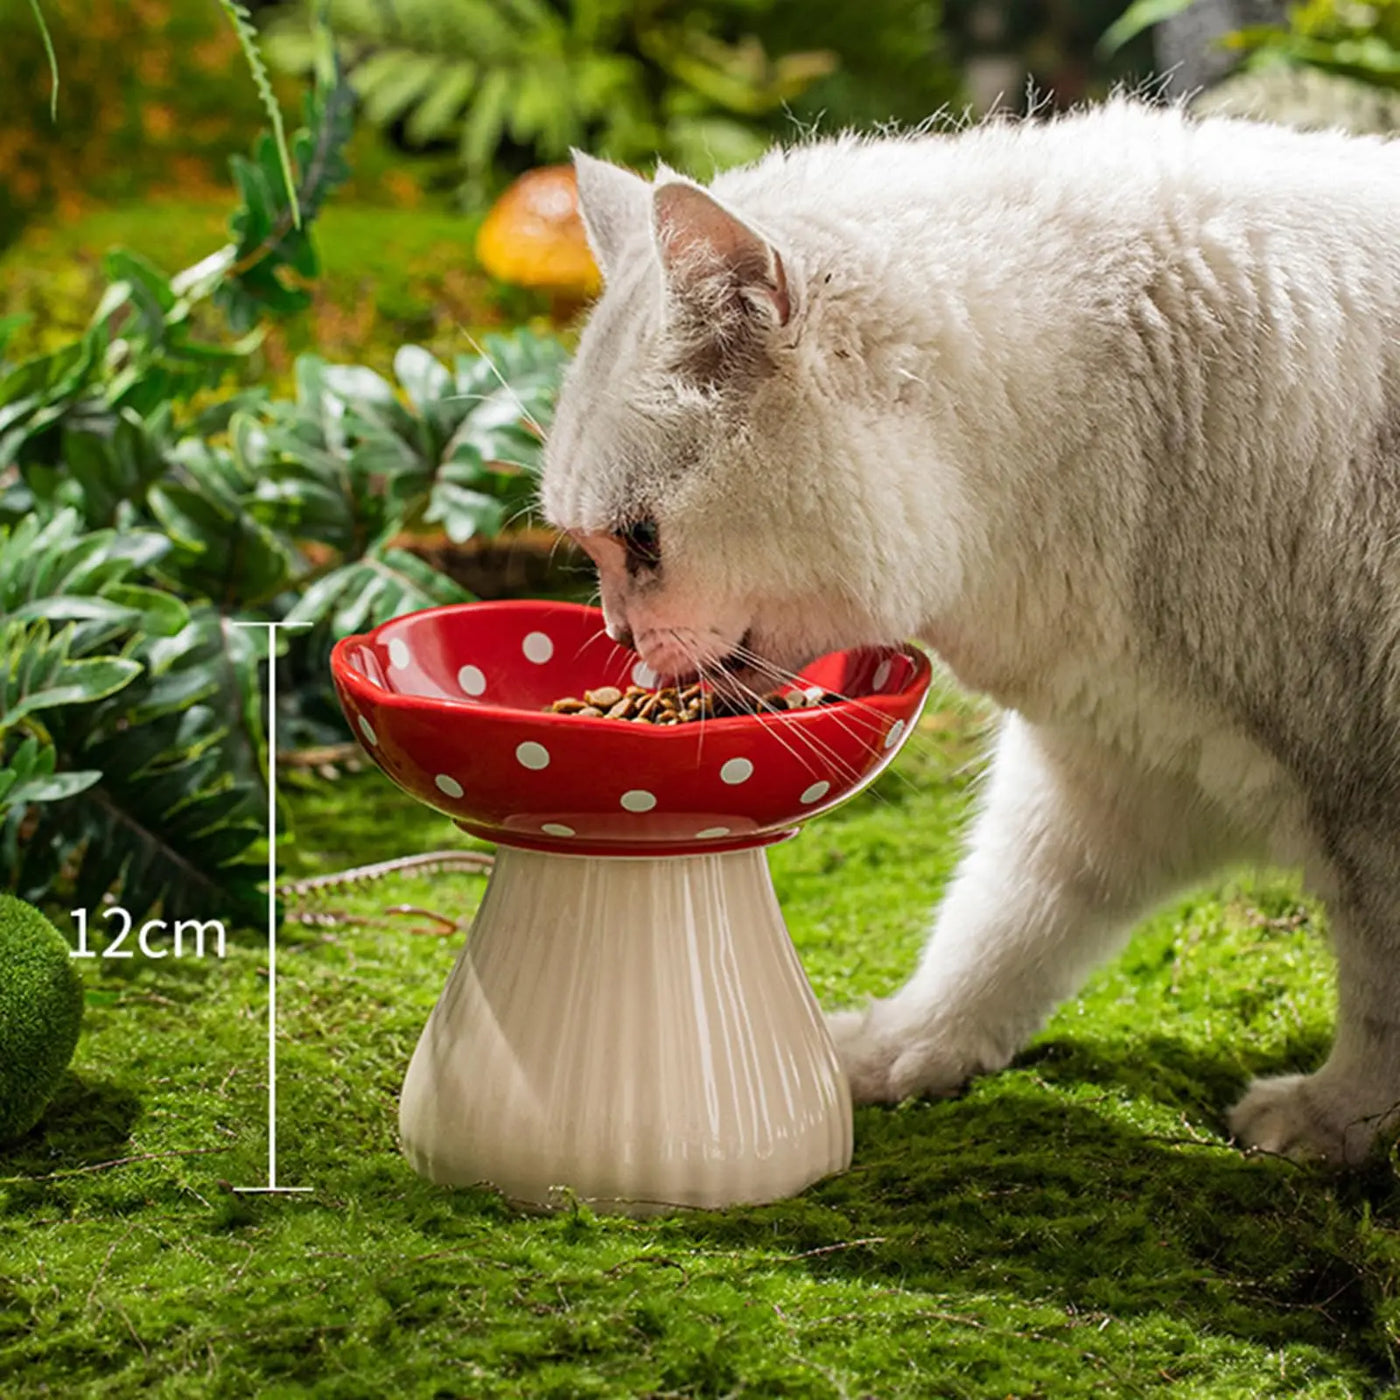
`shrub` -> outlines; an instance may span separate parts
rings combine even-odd
[[[1279,62],[1313,67],[1387,89],[1400,89],[1400,0],[1373,0],[1365,5],[1351,0],[1308,0],[1289,8],[1285,25],[1252,27],[1228,38],[1227,44],[1248,54],[1251,66]]]
[[[0,371],[0,793],[0,882],[33,899],[64,890],[90,908],[110,892],[137,918],[159,903],[166,915],[254,917],[262,903],[251,849],[268,835],[261,637],[237,624],[286,618],[311,624],[280,663],[313,694],[283,692],[292,715],[315,717],[314,692],[329,690],[323,655],[334,635],[411,609],[467,597],[451,579],[400,546],[400,535],[422,524],[438,525],[452,541],[495,532],[528,504],[540,422],[546,421],[563,354],[556,342],[522,335],[446,366],[417,346],[398,350],[393,385],[366,367],[335,367],[305,355],[295,364],[296,398],[277,402],[261,387],[230,392],[222,385],[245,371],[256,340],[209,337],[214,306],[239,330],[305,310],[319,262],[309,234],[327,191],[342,179],[350,94],[334,75],[315,94],[292,145],[300,228],[274,143],[265,135],[234,169],[241,197],[226,245],[172,278],[133,253],[112,249],[101,263],[106,285],[83,333]]]
[[[1247,67],[1257,69],[1282,65],[1314,68],[1381,88],[1400,89],[1400,0],[1370,0],[1369,4],[1350,0],[1307,0],[1289,6],[1281,23],[1252,26],[1224,36],[1222,46],[1245,55]],[[1104,35],[1103,47],[1111,51],[1144,30],[1189,8],[1194,0],[1134,0]]]
[[[11,896],[0,894],[0,1145],[23,1135],[39,1121],[72,1057],[78,1041],[84,1007],[82,982],[72,964],[67,943],[39,910]]]

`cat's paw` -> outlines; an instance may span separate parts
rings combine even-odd
[[[957,1092],[975,1074],[1003,1067],[1011,1056],[991,1052],[987,1046],[965,1043],[961,1037],[927,1024],[910,1028],[908,1019],[887,1002],[875,1002],[866,1010],[828,1013],[825,1019],[856,1103],[896,1103],[913,1096],[948,1096]]]
[[[1241,1144],[1303,1160],[1321,1161],[1334,1166],[1357,1166],[1367,1158],[1379,1132],[1396,1126],[1397,1106],[1375,1108],[1374,1095],[1360,1094],[1325,1082],[1321,1075],[1292,1075],[1256,1081],[1228,1116],[1231,1133]]]

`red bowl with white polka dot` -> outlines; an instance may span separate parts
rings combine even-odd
[[[371,757],[398,786],[474,835],[502,844],[573,854],[650,856],[735,850],[792,836],[802,820],[837,806],[865,786],[890,762],[922,706],[931,679],[928,658],[914,647],[864,649],[834,653],[812,663],[793,686],[847,697],[812,709],[721,718],[666,727],[546,712],[552,701],[606,685],[653,684],[656,678],[637,657],[605,638],[601,611],[583,605],[539,601],[502,601],[448,606],[406,615],[338,643],[331,656],[334,681],[351,727]]]

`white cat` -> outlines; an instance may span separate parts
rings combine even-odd
[[[597,561],[608,627],[662,674],[765,661],[792,671],[825,650],[918,637],[1006,710],[982,807],[916,974],[894,997],[830,1021],[858,1100],[952,1092],[972,1075],[1001,1068],[1147,908],[1228,861],[1297,863],[1328,902],[1341,979],[1336,1045],[1317,1074],[1258,1081],[1230,1116],[1237,1138],[1267,1149],[1356,1162],[1400,1106],[1400,144],[1213,120],[1121,101],[1047,123],[992,122],[954,136],[811,142],[715,179],[710,193],[664,169],[653,182],[580,155],[581,208],[606,282],[561,395],[542,484],[544,511]]]

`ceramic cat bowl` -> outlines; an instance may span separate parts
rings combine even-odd
[[[562,1187],[601,1210],[643,1214],[678,1206],[720,1206],[780,1199],[849,1164],[852,1132],[848,1088],[777,906],[762,848],[859,791],[891,761],[921,708],[931,676],[927,659],[914,648],[839,652],[814,663],[793,687],[843,694],[846,701],[784,713],[727,717],[668,727],[545,712],[551,701],[601,687],[655,682],[636,656],[605,639],[598,610],[560,602],[497,602],[444,607],[402,617],[335,646],[332,673],[348,720],[372,759],[406,792],[498,846],[497,860],[474,925],[412,1058],[400,1105],[403,1148],[419,1173],[447,1185],[489,1181],[515,1200],[544,1207],[560,1202]]]

